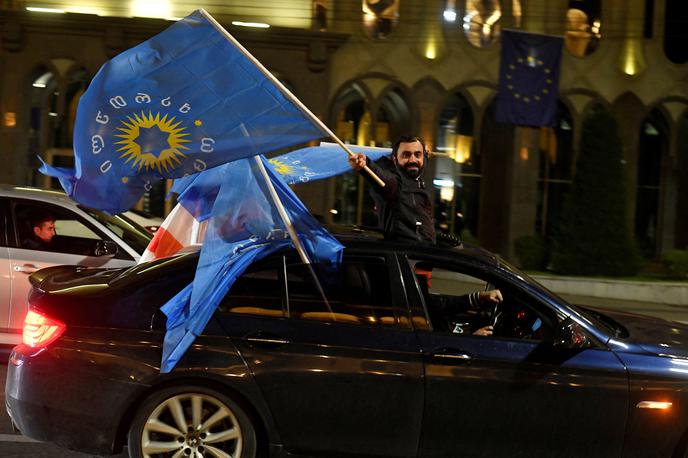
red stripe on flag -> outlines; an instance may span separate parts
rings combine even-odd
[[[162,226],[156,233],[153,239],[150,243],[147,249],[155,254],[155,258],[165,257],[176,253],[183,248],[183,245],[169,232],[164,228]]]

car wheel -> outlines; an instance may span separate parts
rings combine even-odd
[[[175,386],[158,391],[146,399],[136,413],[128,434],[128,449],[131,457],[140,458],[227,457],[236,458],[254,458],[256,454],[256,432],[249,417],[241,407],[229,397],[210,389],[196,386]]]

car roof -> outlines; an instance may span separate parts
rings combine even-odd
[[[0,196],[38,200],[52,202],[58,202],[64,205],[73,206],[78,205],[62,191],[41,189],[32,187],[11,185],[5,184],[0,184]]]
[[[498,256],[484,249],[458,242],[456,246],[441,244],[434,245],[425,243],[402,242],[385,240],[381,232],[372,228],[364,228],[356,226],[326,225],[328,230],[347,247],[363,249],[371,248],[377,251],[404,252],[412,256],[416,255],[426,257],[446,257],[449,253],[461,258],[472,258],[488,264],[498,265],[500,260]]]

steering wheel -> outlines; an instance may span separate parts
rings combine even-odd
[[[500,330],[503,324],[504,312],[501,302],[494,304],[492,312],[490,316],[490,323],[493,328],[493,335],[498,335],[498,330]]]

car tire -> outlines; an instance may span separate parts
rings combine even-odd
[[[190,457],[197,456],[222,456],[222,452],[236,458],[255,458],[257,449],[256,430],[250,418],[242,407],[231,398],[212,389],[200,386],[182,385],[165,388],[152,394],[143,402],[133,418],[127,437],[129,455],[133,458]]]

